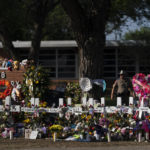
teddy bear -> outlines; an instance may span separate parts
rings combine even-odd
[[[14,60],[13,65],[14,70],[19,70],[19,61],[15,61]]]

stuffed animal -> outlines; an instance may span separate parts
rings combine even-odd
[[[8,60],[7,64],[8,70],[12,71],[12,65],[13,67],[12,63],[13,65],[13,60],[11,59],[9,60]]]
[[[28,61],[29,60],[26,59],[22,60],[22,62],[20,64],[25,66],[25,64],[26,66]]]
[[[22,69],[26,68],[28,63],[28,61],[29,60],[25,59],[21,61],[23,62],[20,63]]]
[[[12,99],[17,102],[19,99],[21,95],[20,91],[21,87],[21,84],[17,84],[13,89],[11,95]]]
[[[13,63],[13,67],[15,70],[19,70],[19,61],[14,61]]]
[[[7,68],[8,59],[6,57],[2,63],[2,68]]]

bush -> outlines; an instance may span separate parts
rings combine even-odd
[[[36,67],[33,65],[29,67],[26,71],[24,75],[24,78],[22,88],[22,92],[25,98],[26,102],[28,102],[31,98],[32,97],[40,98],[40,100],[45,100],[45,96],[46,96],[49,89],[49,84],[50,84],[47,70],[46,70],[40,66]]]
[[[72,98],[72,102],[73,104],[77,104],[80,103],[81,97],[81,92],[82,94],[81,89],[81,87],[80,89],[79,83],[71,82],[69,82],[66,87],[65,94],[65,98],[68,99],[66,98],[71,97]]]

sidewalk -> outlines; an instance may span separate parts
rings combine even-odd
[[[113,142],[109,143],[103,142],[69,142],[59,141],[54,143],[54,142],[48,139],[27,140],[23,139],[15,139],[11,140],[7,139],[0,139],[0,150],[93,150],[91,149],[96,150],[146,150],[150,149],[150,143],[144,143],[146,142],[141,143],[133,142]]]

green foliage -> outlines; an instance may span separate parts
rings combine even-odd
[[[139,0],[113,0],[112,3],[112,5],[110,9],[110,15],[108,21],[108,25],[107,32],[111,32],[115,29],[117,29],[126,22],[127,19],[129,18],[135,21],[139,21],[142,17],[144,17],[148,18],[149,16],[149,6],[150,6],[147,1]],[[146,12],[146,7],[148,8]]]
[[[7,38],[13,40],[21,40],[24,35],[25,27],[26,27],[25,16],[25,11],[23,7],[23,3],[19,0],[5,0],[0,1],[0,30],[3,35],[8,36]]]
[[[81,97],[81,89],[79,85],[79,83],[71,82],[69,82],[66,87],[65,94],[65,98],[68,99],[66,98],[71,97],[72,98],[72,102],[73,104],[77,104],[80,103]]]
[[[43,30],[43,40],[69,40],[74,39],[73,32],[71,28],[70,21],[69,17],[66,14],[63,9],[59,4],[50,14],[49,12],[49,16],[47,18],[44,29]]]
[[[24,73],[24,78],[22,88],[23,95],[25,96],[26,103],[27,102],[32,98],[30,97],[40,98],[40,100],[45,100],[45,98],[49,88],[49,79],[47,70],[46,70],[40,66],[36,67],[34,66],[32,66],[27,69],[25,75]]]
[[[150,27],[141,27],[140,30],[130,31],[125,34],[124,37],[125,40],[141,40],[147,42],[145,43],[150,43]]]

